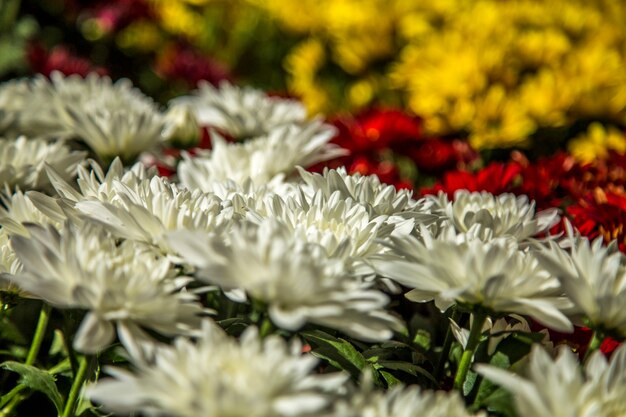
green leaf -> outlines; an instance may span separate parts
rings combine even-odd
[[[423,377],[430,381],[434,386],[438,386],[437,380],[427,371],[423,368],[414,364],[406,362],[400,361],[379,361],[378,363],[383,367],[390,370],[395,370],[404,372],[417,377]]]
[[[380,371],[380,375],[384,378],[389,388],[393,387],[395,385],[401,384],[402,382],[390,373],[385,371]]]
[[[347,371],[356,377],[361,374],[362,369],[368,365],[367,360],[354,346],[344,339],[338,338],[319,330],[314,330],[303,332],[302,335],[309,343],[316,345],[312,352],[320,354],[334,366]]]
[[[513,405],[513,399],[510,393],[502,388],[499,388],[486,398],[484,399],[483,403],[486,407],[488,411],[495,413],[499,413],[505,417],[516,417]]]
[[[55,377],[49,373],[36,367],[13,361],[7,361],[0,364],[0,367],[10,371],[18,373],[20,376],[18,383],[23,385],[33,390],[41,392],[47,396],[53,403],[60,414],[63,406],[63,401],[61,395],[58,390],[55,383]]]

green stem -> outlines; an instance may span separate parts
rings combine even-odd
[[[451,326],[448,320],[448,324],[441,353],[434,376],[437,381],[441,381],[447,359],[448,359],[454,336],[453,335]],[[450,319],[457,323],[461,316],[461,312],[454,305],[452,308],[452,313]]]
[[[34,364],[38,354],[45,335],[51,309],[50,305],[49,305],[44,302],[40,312],[39,318],[35,332],[32,340],[31,345],[26,358],[25,365],[32,365]]]
[[[23,398],[20,394],[27,386],[20,384],[13,388],[10,392],[3,396],[4,401],[0,406],[4,406],[0,412],[0,417],[9,416],[12,412],[15,407],[20,403]]]
[[[61,417],[69,417],[74,416],[75,407],[89,367],[89,361],[86,356],[82,355],[79,358],[79,366],[76,374],[75,374],[73,382]]]
[[[604,336],[601,331],[597,330],[594,330],[592,338],[589,343],[587,350],[584,356],[584,361],[586,361],[593,352],[597,351],[600,347],[604,338]]]
[[[454,380],[454,388],[458,390],[462,393],[463,391],[463,386],[471,365],[473,356],[480,341],[480,337],[482,332],[482,328],[487,317],[486,313],[479,312],[474,313],[474,317],[466,347],[462,355]]]

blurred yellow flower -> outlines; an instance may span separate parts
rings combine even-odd
[[[599,123],[592,123],[588,128],[587,132],[571,140],[568,144],[568,150],[577,160],[584,163],[591,162],[595,159],[602,159],[608,157],[610,150],[620,153],[626,152],[626,136],[624,132],[612,127],[606,128]]]

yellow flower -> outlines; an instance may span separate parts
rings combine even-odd
[[[599,123],[592,123],[589,127],[586,133],[580,135],[569,142],[568,147],[569,152],[579,161],[584,163],[593,161],[598,158],[606,158],[611,150],[621,153],[626,152],[626,137],[623,132],[613,127],[605,127]]]

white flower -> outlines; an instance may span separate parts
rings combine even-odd
[[[177,146],[188,147],[197,143],[200,139],[201,132],[195,115],[190,105],[180,104],[174,104],[169,107],[164,117],[165,124],[163,132],[164,139]]]
[[[306,108],[297,100],[267,96],[263,91],[247,87],[240,88],[223,81],[217,89],[207,82],[200,84],[198,89],[193,96],[183,97],[175,99],[174,103],[187,104],[193,109],[200,124],[217,129],[221,132],[237,139],[244,139],[264,135],[281,126],[304,122],[306,118]]]
[[[129,345],[129,339],[145,337],[141,326],[166,335],[190,334],[199,324],[199,314],[204,312],[195,295],[180,290],[189,280],[184,278],[175,279],[172,275],[169,261],[161,258],[129,241],[119,244],[117,240],[99,229],[91,227],[78,228],[69,225],[60,231],[50,227],[29,226],[30,238],[22,236],[12,236],[11,244],[19,261],[24,265],[23,272],[12,277],[13,282],[22,289],[60,308],[78,308],[89,310],[74,339],[74,347],[81,352],[94,353],[107,347],[114,339],[114,329],[116,324],[121,341]]]
[[[226,290],[242,289],[253,299],[267,303],[270,317],[277,326],[290,330],[297,330],[308,322],[314,323],[340,330],[354,337],[369,340],[386,340],[394,334],[391,329],[398,326],[397,320],[384,309],[388,301],[387,296],[348,276],[349,270],[348,254],[350,242],[346,239],[331,257],[321,245],[309,242],[292,233],[291,228],[272,219],[262,221],[259,226],[249,223],[234,228],[224,236],[213,236],[199,233],[181,232],[170,235],[170,243],[188,263],[197,268],[196,278],[217,285]]]
[[[164,120],[156,105],[152,100],[133,87],[129,80],[123,79],[113,83],[110,78],[98,76],[94,72],[85,78],[75,75],[65,77],[57,72],[53,72],[50,81],[43,77],[37,77],[31,81],[25,107],[20,115],[20,126],[24,133],[35,136],[44,135],[48,137],[69,138],[80,138],[104,161],[109,161],[119,156],[126,161],[132,161],[142,152],[150,149],[161,143]]]
[[[342,401],[337,404],[333,415],[337,417],[414,417],[418,415],[422,417],[454,417],[487,416],[483,413],[472,414],[467,410],[461,397],[458,392],[430,391],[423,390],[415,386],[406,387],[399,384],[387,391],[375,391],[368,387],[362,388],[360,392],[356,392],[346,401]]]
[[[382,256],[372,261],[376,270],[381,274],[413,289],[405,297],[416,302],[434,301],[443,312],[454,303],[482,307],[498,313],[515,313],[530,316],[548,327],[562,331],[572,331],[572,324],[559,310],[571,304],[563,297],[559,282],[544,269],[529,251],[520,249],[514,240],[504,238],[494,239],[487,242],[464,235],[457,235],[450,229],[434,240],[424,228],[421,239],[410,236],[399,238],[392,237],[391,251],[399,256]]]
[[[311,197],[320,190],[327,199],[335,192],[339,192],[342,199],[351,199],[360,204],[364,205],[372,216],[381,215],[420,218],[422,222],[427,220],[434,221],[437,217],[433,215],[429,215],[424,207],[424,200],[417,201],[412,199],[412,191],[404,189],[398,191],[392,185],[382,184],[376,175],[364,176],[358,173],[349,175],[344,167],[336,169],[324,169],[324,174],[310,173],[298,167],[301,176],[306,185],[301,187],[303,191],[307,196]]]
[[[10,244],[10,239],[8,234],[2,229],[0,229],[0,291],[8,291],[13,292],[16,286],[11,281],[9,277],[16,275],[22,271],[22,265],[17,258]]]
[[[65,212],[62,207],[62,202],[51,197],[32,191],[25,194],[20,191],[16,191],[13,195],[0,197],[4,207],[0,207],[0,224],[4,233],[28,236],[29,234],[27,229],[24,225],[25,223],[36,224],[42,226],[52,226],[59,229],[63,223],[67,218]]]
[[[184,338],[177,339],[172,345],[161,345],[157,347],[152,360],[131,358],[135,369],[131,372],[117,368],[106,369],[115,378],[103,379],[89,389],[86,395],[92,400],[103,404],[106,409],[121,413],[143,413],[181,417],[278,417],[313,416],[328,406],[333,398],[330,392],[337,391],[347,378],[341,373],[322,375],[311,374],[318,360],[310,355],[302,355],[299,342],[288,345],[278,336],[270,336],[261,340],[255,328],[246,329],[239,342],[228,337],[215,325],[205,321],[202,336],[196,344]]]
[[[577,320],[581,315],[590,321],[585,324],[597,328],[619,332],[622,336],[626,336],[626,270],[623,254],[617,250],[616,245],[603,246],[601,236],[591,244],[587,238],[568,239],[568,246],[572,244],[571,251],[563,250],[556,242],[549,242],[546,246],[538,247],[536,255],[544,267],[552,274],[558,278],[567,296],[573,301],[575,308],[570,312]]]
[[[12,80],[0,84],[0,136],[11,137],[18,136],[20,131],[19,126],[19,122],[20,114],[26,110],[26,98],[28,91],[28,81],[24,79]]]
[[[104,226],[118,237],[129,239],[153,245],[166,253],[171,252],[164,235],[168,231],[183,229],[201,230],[217,232],[228,227],[237,210],[230,201],[223,201],[213,194],[206,194],[199,191],[192,192],[171,183],[163,177],[154,177],[140,181],[132,188],[114,179],[111,184],[116,197],[107,202],[89,199],[75,203],[75,209],[91,220]]]
[[[584,375],[580,372],[577,357],[566,346],[561,349],[555,361],[540,346],[534,345],[530,355],[530,361],[525,378],[495,367],[486,365],[476,365],[477,372],[509,391],[513,394],[517,411],[520,417],[621,417],[626,416],[626,345],[622,345],[613,355],[609,364],[600,351],[595,352],[586,363]]]
[[[321,190],[310,198],[301,193],[285,198],[275,195],[264,200],[256,212],[250,212],[248,218],[253,221],[259,221],[265,218],[275,218],[288,226],[294,235],[300,236],[305,240],[319,244],[325,248],[328,254],[332,254],[347,241],[349,242],[349,255],[352,261],[360,262],[368,257],[379,253],[385,249],[380,240],[387,238],[397,229],[413,229],[413,221],[409,219],[405,224],[387,223],[388,216],[370,216],[365,206],[357,203],[350,199],[344,200],[340,192],[333,192],[327,199]]]
[[[319,121],[314,121],[299,125],[292,124],[275,128],[263,136],[256,137],[244,143],[228,143],[216,133],[212,135],[213,149],[193,158],[186,154],[178,166],[178,173],[181,183],[191,189],[200,189],[207,192],[213,191],[213,183],[232,180],[239,184],[249,179],[257,186],[265,185],[272,182],[281,182],[284,177],[293,173],[297,166],[307,166],[345,154],[344,150],[328,143],[335,132],[334,128]]]
[[[74,203],[85,200],[96,200],[106,202],[111,202],[117,199],[117,191],[113,184],[115,182],[122,184],[124,188],[137,189],[144,180],[149,180],[157,175],[156,169],[147,169],[143,164],[139,163],[134,164],[130,169],[125,169],[120,159],[116,157],[111,164],[106,175],[98,163],[93,160],[88,160],[90,170],[83,166],[78,167],[78,177],[76,181],[80,189],[77,190],[53,169],[48,169],[47,172],[51,182],[58,194],[67,201]]]
[[[488,235],[494,237],[509,236],[521,241],[534,236],[548,229],[559,220],[558,209],[543,210],[535,215],[535,202],[528,202],[527,196],[516,196],[512,194],[502,194],[495,196],[486,192],[470,192],[466,190],[457,190],[454,196],[454,201],[449,202],[446,193],[441,193],[437,196],[427,196],[433,212],[441,215],[449,221],[458,232],[465,233],[471,230],[478,236]]]
[[[51,143],[42,139],[28,139],[23,136],[15,140],[0,139],[0,186],[6,185],[12,188],[18,187],[22,189],[48,189],[50,184],[45,171],[45,164],[49,164],[59,172],[62,177],[68,180],[75,176],[77,168],[85,159],[86,152],[73,151],[67,146],[60,142]]]

